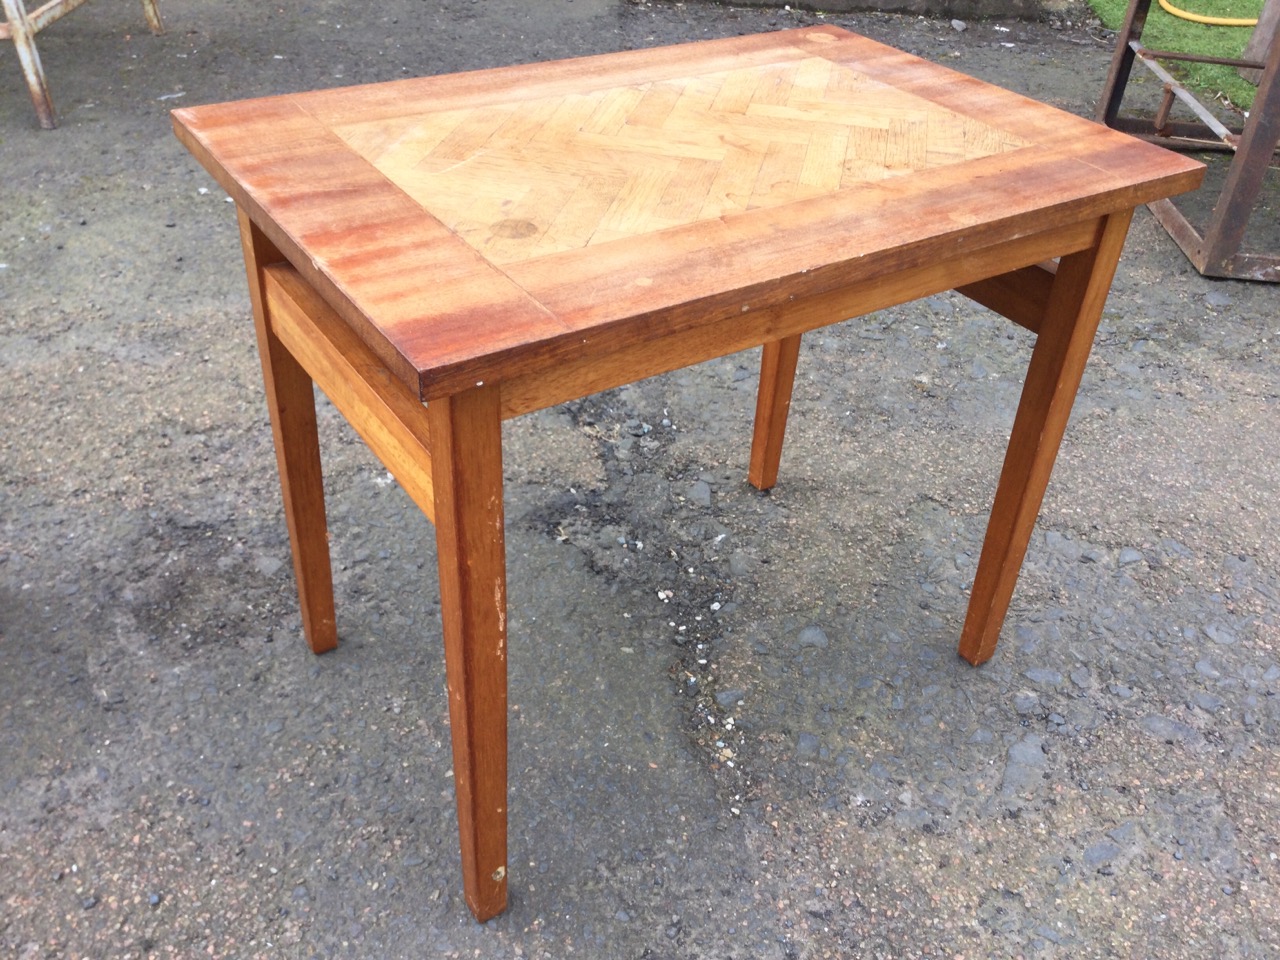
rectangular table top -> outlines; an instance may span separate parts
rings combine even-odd
[[[620,346],[931,263],[958,259],[998,243],[1125,209],[1196,186],[1203,168],[1196,162],[832,26],[824,26],[648,50],[180,109],[172,113],[178,136],[336,311],[419,397],[429,399],[609,345]]]

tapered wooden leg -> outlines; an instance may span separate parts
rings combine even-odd
[[[442,612],[456,793],[465,897],[474,916],[482,922],[505,910],[507,885],[507,698],[505,553],[499,389],[488,385],[448,398],[431,400],[428,406]]]
[[[263,294],[261,268],[285,259],[243,212],[239,211],[239,222],[267,398],[272,425],[305,635],[312,652],[323,653],[337,646],[336,621],[313,387],[310,377],[272,332]]]
[[[1132,212],[1128,211],[1104,218],[1094,248],[1061,258],[1036,341],[1012,431],[976,575],[959,648],[960,655],[977,666],[993,654],[1107,296]]]
[[[776,485],[786,423],[790,405],[800,346],[801,336],[799,334],[763,344],[761,370],[748,479],[751,484],[761,490],[767,490]]]

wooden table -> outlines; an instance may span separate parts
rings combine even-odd
[[[767,489],[776,479],[800,340],[803,332],[954,287],[1038,333],[972,591],[959,652],[976,665],[992,655],[1135,205],[1197,186],[1202,168],[1192,161],[835,28],[821,27],[651,50],[176,110],[176,134],[236,200],[307,640],[317,653],[337,644],[312,382],[321,387],[435,525],[465,896],[481,921],[506,904],[506,619],[501,420],[742,349],[764,345],[748,480]]]

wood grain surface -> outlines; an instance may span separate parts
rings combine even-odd
[[[832,193],[856,185],[1010,151],[1028,144],[1021,138],[818,56],[800,60],[494,105],[486,105],[334,126],[337,135],[409,196],[492,263],[502,265]]]
[[[430,399],[601,349],[614,349],[700,322],[715,323],[736,311],[768,308],[889,273],[963,258],[1011,237],[1085,221],[1196,186],[1202,168],[1177,155],[834,27],[827,26],[679,46],[177,110],[173,116],[179,136],[337,313],[421,399]]]

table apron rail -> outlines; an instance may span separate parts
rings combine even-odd
[[[1097,235],[1100,221],[1088,221],[981,250],[958,262],[935,264],[860,283],[825,294],[674,333],[608,355],[570,359],[549,370],[515,376],[502,384],[502,417],[506,419],[642,379],[812,330],[828,324],[954,288],[1032,331],[1037,332],[1055,272],[1052,258],[1090,247]],[[278,264],[263,269],[266,310],[272,330],[425,514],[435,522],[427,409],[290,265]]]
[[[435,509],[426,406],[398,379],[389,373],[382,362],[291,266],[278,263],[263,269],[267,318],[273,332],[329,398],[422,511],[435,523]]]
[[[830,292],[768,308],[747,311],[602,355],[590,350],[503,381],[503,418],[516,416],[798,334],[954,288],[1030,330],[1038,330],[1053,277],[1052,269],[1040,264],[1088,248],[1095,244],[1104,219],[1091,219],[978,250],[950,260],[871,278]]]
[[[1052,260],[1026,267],[970,284],[957,286],[958,292],[1000,314],[1035,334],[1039,331],[1057,267],[1057,261]]]

